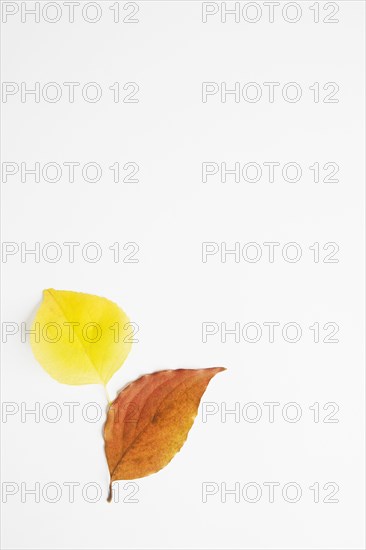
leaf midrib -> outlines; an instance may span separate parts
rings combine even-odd
[[[104,383],[96,366],[92,360],[89,356],[86,350],[85,345],[82,339],[76,331],[74,331],[74,335],[76,332],[76,337],[81,346],[82,349],[89,362],[93,368],[96,372],[102,384],[104,384]],[[52,291],[53,290],[48,290],[45,292],[48,292],[61,312],[65,319],[69,322],[70,322],[62,306],[56,298],[56,297]],[[73,322],[75,321],[70,321]]]
[[[113,476],[126,454],[134,444],[138,442],[138,441],[143,435],[147,429],[151,426],[152,420],[150,419],[146,426],[140,432],[136,437],[125,450],[121,455],[121,456],[111,475],[111,479],[113,480]],[[156,409],[155,415],[158,411],[162,404],[168,397],[170,395],[175,391],[182,385],[186,383],[186,380],[183,381],[176,385],[171,391],[166,394],[160,402],[158,407]],[[155,389],[150,395],[149,393],[149,398],[162,386],[169,383],[169,380],[163,382],[158,386]],[[198,373],[197,375],[192,376],[192,380],[198,377]],[[212,379],[210,378],[207,383]],[[194,418],[192,422],[193,425]],[[202,394],[200,398],[202,398]],[[196,415],[197,417],[197,412]]]

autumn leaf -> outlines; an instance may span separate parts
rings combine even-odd
[[[198,370],[190,369],[166,370],[143,376],[130,384],[122,390],[109,408],[104,433],[106,455],[111,477],[111,487],[114,480],[125,480],[141,478],[154,473],[166,466],[183,445],[196,416],[200,400],[211,378],[225,368],[218,367]],[[111,488],[109,498],[111,501]]]
[[[112,376],[121,366],[125,360],[131,348],[131,328],[128,317],[121,308],[111,301],[105,298],[88,294],[69,291],[63,291],[48,289],[43,292],[43,301],[38,310],[32,326],[31,345],[34,355],[43,368],[54,378],[62,383],[73,385],[90,384],[106,384]]]

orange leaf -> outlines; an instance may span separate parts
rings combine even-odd
[[[130,384],[121,391],[109,409],[104,432],[106,454],[112,482],[116,480],[124,480],[142,478],[158,471],[167,465],[183,445],[196,416],[201,398],[212,376],[226,369],[218,368],[165,370],[143,376]]]

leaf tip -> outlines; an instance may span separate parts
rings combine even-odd
[[[45,299],[48,295],[52,296],[53,293],[58,292],[55,289],[51,288],[46,288],[48,289],[44,289],[42,293],[43,299]]]
[[[215,375],[219,373],[227,370],[227,368],[219,366],[220,367],[212,367],[211,371],[215,371]]]

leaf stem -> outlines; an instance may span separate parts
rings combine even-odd
[[[111,478],[109,486],[109,490],[107,500],[109,503],[112,501],[112,494],[113,496],[112,489],[112,480]],[[109,395],[109,394],[106,383],[105,385],[104,383],[104,388],[106,397],[108,402],[108,403],[109,408],[112,402]],[[107,413],[108,415],[108,412]]]
[[[110,405],[112,401],[111,400],[108,392],[107,387],[108,386],[104,385],[104,388],[107,400],[109,405]]]
[[[111,502],[112,500],[112,481],[110,481],[109,490],[108,499],[107,497],[107,502]]]

